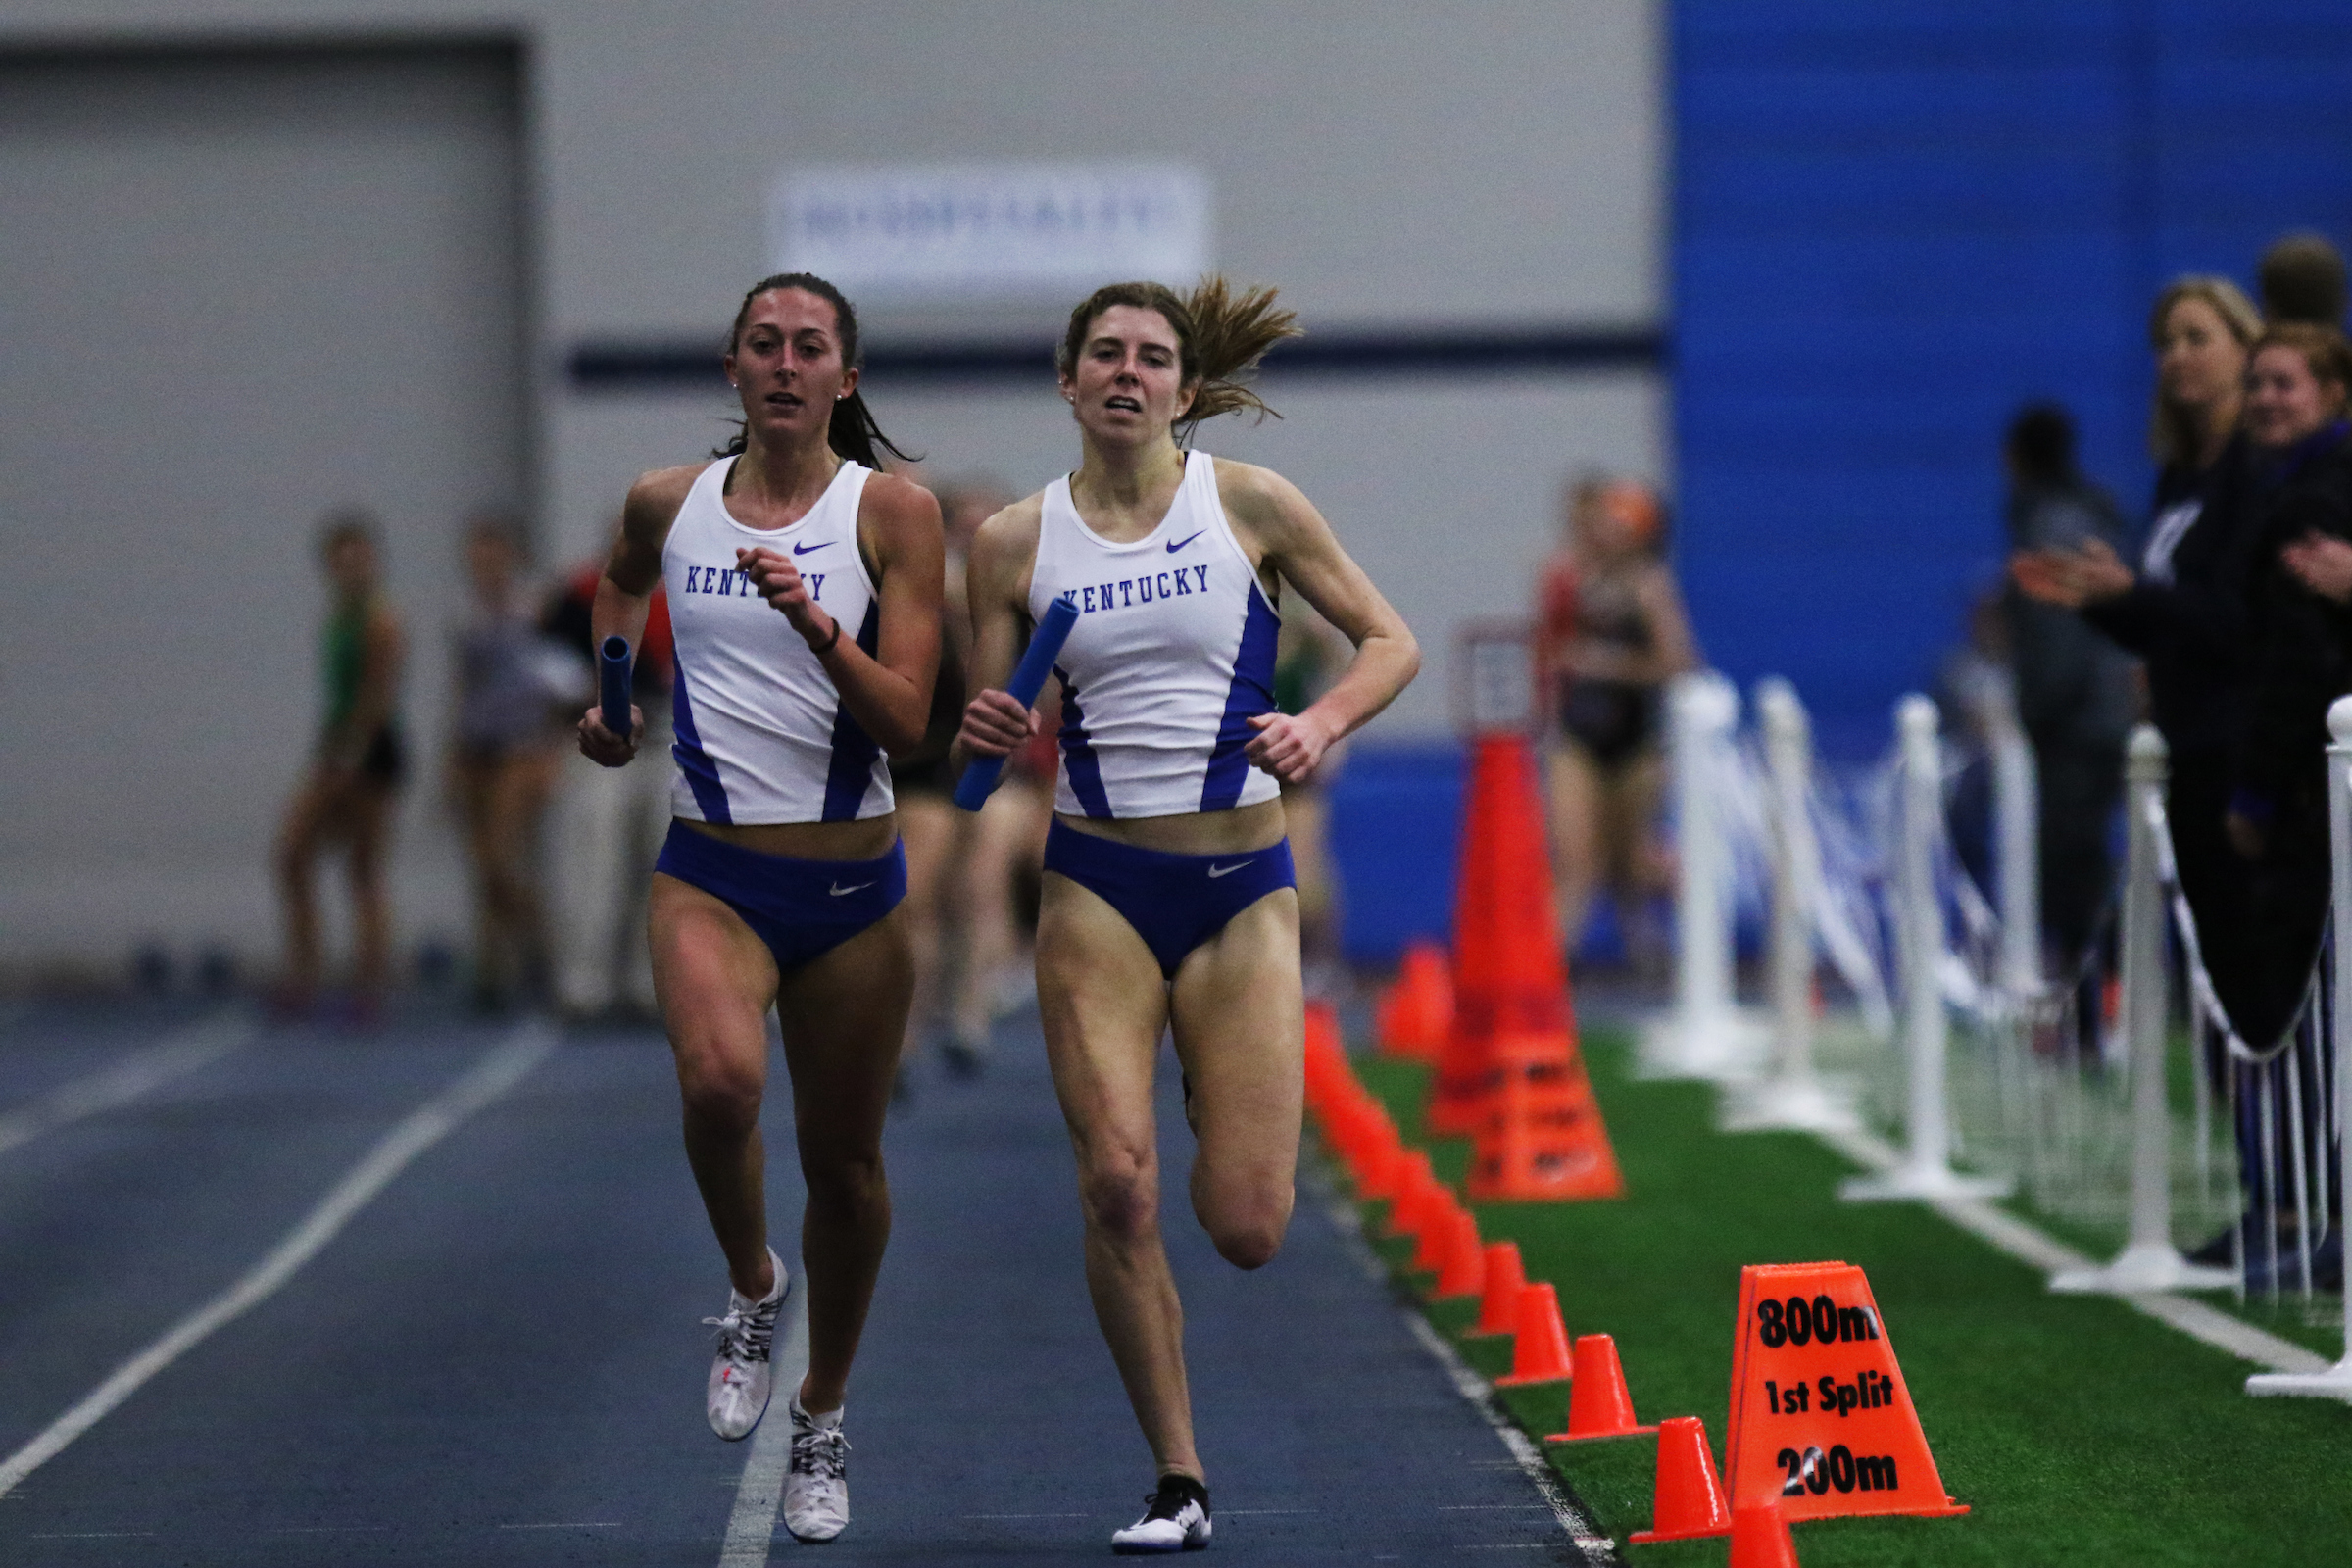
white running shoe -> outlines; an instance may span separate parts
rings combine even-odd
[[[819,1417],[808,1413],[795,1393],[788,1401],[792,1430],[791,1455],[784,1483],[782,1510],[787,1530],[803,1543],[830,1542],[846,1528],[849,1516],[846,1455],[850,1447],[842,1429],[842,1411],[838,1409]]]
[[[789,1275],[770,1249],[776,1279],[766,1298],[754,1302],[730,1288],[729,1309],[723,1317],[704,1318],[704,1324],[716,1328],[718,1345],[707,1383],[707,1412],[710,1427],[721,1438],[730,1442],[745,1439],[759,1425],[770,1400],[772,1386],[771,1352],[775,1324],[789,1293]]]
[[[1210,1543],[1211,1527],[1208,1493],[1200,1483],[1186,1475],[1170,1474],[1161,1478],[1156,1492],[1149,1496],[1147,1511],[1136,1523],[1114,1533],[1111,1543],[1114,1553],[1141,1554],[1202,1549]]]

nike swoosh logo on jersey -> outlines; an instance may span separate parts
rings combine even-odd
[[[858,884],[845,888],[836,883],[829,889],[832,897],[842,897],[874,886],[874,882],[870,881],[862,884]]]
[[[835,541],[828,540],[813,544],[807,544],[795,543],[792,547],[792,553],[796,556],[803,555],[826,548]]]
[[[1239,870],[1252,862],[1249,859],[1229,865],[1223,866],[1211,865],[1206,872],[1209,878],[1215,879]]]
[[[1165,548],[1168,553],[1175,553],[1201,535],[1206,530],[1201,530],[1179,541],[1169,543]]]

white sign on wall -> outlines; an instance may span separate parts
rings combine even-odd
[[[781,270],[812,271],[851,292],[970,298],[1091,289],[1106,282],[1142,278],[1185,285],[1210,265],[1210,191],[1207,177],[1195,168],[1166,164],[996,163],[930,166],[827,166],[791,170],[775,185],[770,213],[771,251]]]

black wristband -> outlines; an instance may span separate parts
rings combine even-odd
[[[834,648],[840,640],[842,629],[842,623],[837,616],[832,618],[832,630],[827,640],[820,646],[811,645],[811,651],[820,659]]]

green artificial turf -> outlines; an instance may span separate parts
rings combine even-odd
[[[2040,1276],[1914,1204],[1838,1204],[1833,1189],[1853,1167],[1807,1136],[1716,1134],[1708,1086],[1632,1081],[1624,1037],[1594,1031],[1586,1052],[1630,1194],[1618,1201],[1474,1205],[1484,1239],[1517,1241],[1530,1279],[1555,1283],[1569,1333],[1614,1336],[1641,1420],[1699,1414],[1721,1463],[1740,1265],[1839,1259],[1865,1268],[1947,1491],[1974,1510],[1961,1518],[1837,1519],[1798,1525],[1795,1543],[1807,1568],[1871,1565],[2335,1564],[2352,1545],[2352,1408],[2328,1400],[2248,1398],[2241,1386],[2253,1368],[2107,1299],[2050,1296]],[[1655,1440],[1639,1438],[1549,1448],[1551,1460],[1618,1541],[1649,1524]],[[1424,1072],[1406,1064],[1362,1059],[1358,1070],[1417,1143]],[[1475,1303],[1442,1302],[1429,1314],[1489,1376],[1509,1370],[1509,1341],[1458,1339]],[[1636,1568],[1726,1563],[1729,1547],[1721,1541],[1620,1546]],[[1511,1411],[1536,1436],[1565,1425],[1566,1386],[1502,1393]],[[1440,1175],[1459,1181],[1468,1146],[1446,1141],[1430,1146]],[[1382,1248],[1398,1267],[1404,1244]]]

